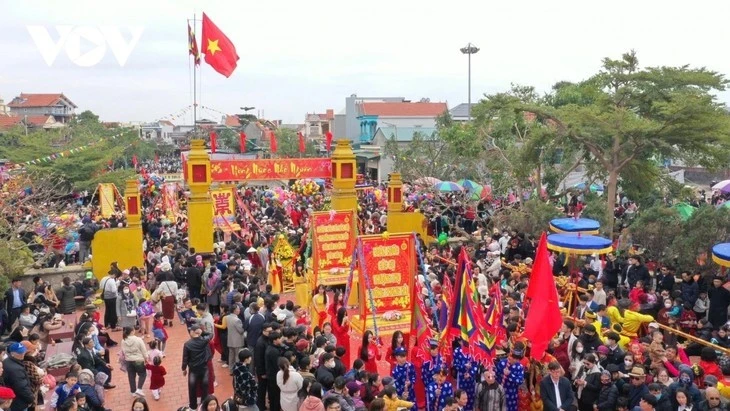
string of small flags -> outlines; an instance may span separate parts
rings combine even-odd
[[[21,169],[28,165],[32,165],[46,163],[60,158],[64,158],[79,152],[84,151],[108,140],[113,140],[135,130],[126,130],[112,136],[98,139],[85,145],[66,150],[43,157],[38,158],[21,163],[15,164],[14,169]]]
[[[192,105],[187,105],[189,106],[184,107],[176,112],[169,114],[166,115],[161,117],[154,122],[157,122],[166,120],[168,121],[172,121],[183,118],[188,114],[189,114],[193,107]]]

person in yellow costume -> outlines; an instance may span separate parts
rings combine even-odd
[[[317,291],[312,298],[312,303],[310,312],[312,319],[312,327],[317,326],[321,330],[323,325],[326,320],[327,316],[327,299],[326,290],[324,285],[320,285],[317,287]]]
[[[630,338],[622,334],[623,328],[620,324],[612,324],[611,330],[615,332],[619,335],[619,339],[618,344],[621,349],[625,351],[631,341]],[[602,340],[606,346],[607,344],[607,337],[603,336]]]
[[[628,299],[619,300],[619,309],[623,309],[623,321],[622,325],[623,329],[622,334],[630,338],[634,338],[638,337],[638,331],[643,323],[650,323],[655,321],[654,317],[634,311],[630,309],[631,303]]]

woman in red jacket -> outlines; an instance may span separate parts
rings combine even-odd
[[[344,365],[347,370],[351,369],[353,364],[352,362],[350,338],[350,326],[346,308],[344,307],[339,307],[332,323],[332,330],[337,342],[337,346],[342,346],[346,350],[345,354],[341,359]]]
[[[365,362],[365,370],[370,373],[378,373],[377,361],[381,359],[381,354],[377,345],[376,339],[372,331],[368,330],[364,333],[360,353],[360,359]]]

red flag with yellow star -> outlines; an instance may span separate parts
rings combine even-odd
[[[203,13],[202,26],[202,38],[201,45],[202,53],[205,54],[205,61],[218,72],[226,77],[230,76],[237,66],[238,56],[234,45],[224,33]]]

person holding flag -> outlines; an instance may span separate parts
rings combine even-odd
[[[524,383],[525,377],[525,369],[521,362],[525,354],[525,347],[523,343],[517,342],[509,357],[499,360],[496,364],[496,374],[502,376],[502,384],[506,397],[507,411],[518,411],[519,397],[519,387]]]
[[[398,347],[393,351],[396,358],[396,363],[393,368],[392,375],[397,394],[399,397],[415,404],[416,400],[415,390],[416,376],[416,370],[414,365],[407,361],[407,355],[405,347]],[[416,411],[418,407],[414,406],[411,411]]]
[[[439,352],[439,342],[435,339],[429,339],[429,355],[426,361],[424,361],[421,367],[421,374],[422,382],[427,389],[434,380],[434,375],[439,372],[439,370],[447,368],[447,364],[443,359]]]
[[[433,377],[433,381],[427,386],[426,409],[428,411],[442,411],[446,405],[446,400],[453,397],[454,394],[452,384],[446,380],[448,373],[448,368],[444,366],[443,368],[435,366],[439,368],[434,368],[435,373]]]
[[[457,373],[457,389],[463,390],[467,393],[468,401],[465,410],[472,410],[474,407],[474,403],[476,395],[476,387],[479,374],[479,364],[468,351],[468,342],[459,339],[460,343],[455,349],[453,363]]]

